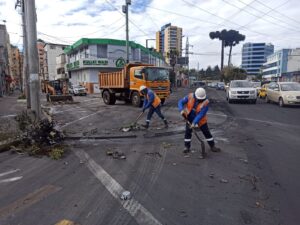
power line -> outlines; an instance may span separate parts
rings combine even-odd
[[[114,6],[109,0],[105,0],[105,2],[106,2],[111,6],[120,14],[123,16],[123,14],[120,10],[119,12],[119,9]],[[139,26],[138,26],[129,19],[129,22],[141,32],[144,33],[147,37],[148,35],[142,30],[141,30]]]
[[[259,18],[274,25],[290,30],[292,29],[297,32],[300,32],[300,31],[292,28],[290,28],[281,24],[276,23],[266,19],[266,18],[261,17]],[[267,15],[267,16],[272,18],[283,23],[287,24],[289,26],[293,26],[289,24],[282,20],[271,15]],[[264,14],[265,12],[261,10],[254,8],[256,7],[250,6],[248,7],[251,8],[256,11]],[[239,9],[241,8],[225,0],[223,0],[223,1],[232,6]],[[248,11],[244,11],[251,15],[255,16],[256,17],[260,17]],[[239,0],[241,3],[245,5],[247,3],[245,3],[240,0]]]
[[[221,19],[229,22],[232,24],[236,25],[236,26],[240,27],[241,25],[230,20],[222,17],[214,13],[212,13],[209,11],[202,8],[198,6],[193,3],[189,2],[185,0],[180,0],[182,1],[189,5],[189,6],[194,7],[208,14]],[[268,36],[268,34],[265,34],[248,28],[244,28],[242,29],[247,30],[253,33],[256,33],[263,36]]]
[[[284,17],[282,18],[286,18],[291,20],[292,21],[293,21],[299,25],[300,23],[300,21],[298,21],[292,18],[287,15],[280,12],[276,10],[273,10],[276,12],[280,15]],[[267,5],[265,4],[260,1],[257,0],[258,3],[270,9],[272,9]],[[290,0],[286,1],[288,2]]]
[[[232,19],[233,18],[245,10],[248,6],[257,1],[258,0],[254,0],[252,1],[242,8],[237,12],[228,17],[227,19],[230,18]],[[224,21],[220,23],[219,22],[219,26],[224,25]]]
[[[76,36],[62,37],[59,38],[74,38],[83,37],[95,34],[95,33],[99,33],[98,32],[103,30],[103,28],[100,29],[90,33],[80,35]],[[118,18],[117,20],[106,26],[104,27],[110,27],[117,23],[122,19],[124,18],[122,17]]]
[[[274,8],[269,8],[272,9],[262,15],[260,16],[263,17],[266,15],[267,15],[272,12],[286,4],[289,0],[287,0],[287,1],[281,4]],[[237,28],[240,29],[241,28],[249,25],[260,19],[261,18],[257,18],[253,21],[250,21],[250,22],[246,24],[241,27]]]

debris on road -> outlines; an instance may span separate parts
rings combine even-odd
[[[248,160],[247,159],[239,158],[240,161],[246,164],[248,164]]]
[[[224,183],[228,183],[228,180],[223,178],[219,180],[221,181],[219,182]]]
[[[168,148],[172,147],[172,144],[165,142],[163,142],[162,145],[162,147],[166,149],[167,148]]]
[[[216,174],[212,173],[208,176],[213,179],[215,175]]]
[[[27,153],[32,156],[41,156],[45,155],[57,160],[61,158],[65,152],[65,147],[62,143],[64,139],[63,133],[57,129],[55,124],[53,120],[46,118],[39,120],[36,118],[35,114],[29,111],[24,110],[22,113],[16,116],[15,120],[21,133],[15,138],[21,141],[15,145],[9,147],[12,152],[22,153],[20,152]]]
[[[175,166],[178,164],[176,163],[171,164],[174,166]]]
[[[115,151],[109,150],[107,150],[106,153],[107,156],[110,156],[114,159],[124,159],[122,160],[126,159],[126,155],[122,152]]]
[[[128,191],[124,191],[121,196],[120,198],[123,200],[129,200],[131,197],[131,193]]]
[[[243,179],[250,182],[252,185],[252,190],[255,191],[253,190],[258,190],[256,183],[258,182],[258,177],[257,177],[254,175],[246,175],[244,176],[239,176],[240,179]]]
[[[144,153],[149,156],[157,157],[161,158],[162,156],[160,152],[146,152],[148,153]]]

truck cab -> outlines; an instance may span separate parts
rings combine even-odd
[[[116,100],[123,100],[127,102],[131,102],[135,106],[140,107],[143,102],[143,97],[139,91],[139,87],[143,85],[153,90],[161,100],[163,105],[164,101],[170,94],[170,90],[169,69],[165,67],[157,67],[152,65],[139,63],[130,63],[125,66],[121,71],[107,72],[99,74],[99,86],[102,91],[102,96],[105,104],[111,105],[115,104]]]
[[[170,95],[170,90],[169,71],[167,68],[159,67],[140,66],[138,67],[132,67],[130,70],[130,85],[131,95],[134,95],[132,99],[135,106],[140,105],[143,100],[143,96],[139,93],[139,88],[143,85],[153,90],[161,100],[163,104],[164,103],[166,98]]]

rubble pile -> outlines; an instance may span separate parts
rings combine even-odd
[[[15,119],[22,134],[18,137],[20,145],[13,147],[13,151],[17,151],[18,153],[22,152],[26,152],[30,155],[34,155],[37,156],[41,155],[45,155],[49,156],[54,159],[58,159],[61,158],[64,152],[64,147],[62,144],[64,137],[63,133],[57,129],[56,130],[55,124],[52,120],[46,119],[36,120],[35,115],[24,110],[20,115],[18,115]]]

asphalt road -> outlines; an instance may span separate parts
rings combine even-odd
[[[191,90],[180,89],[175,92],[162,109],[170,123],[169,129],[164,129],[161,121],[155,116],[148,131],[142,130],[123,132],[119,129],[133,122],[141,110],[120,102],[114,106],[105,106],[101,99],[89,97],[75,97],[81,103],[73,105],[58,105],[51,107],[51,113],[61,128],[69,135],[81,139],[67,141],[69,151],[63,160],[55,161],[45,158],[33,158],[23,155],[13,155],[8,152],[0,153],[0,225],[17,224],[27,225],[32,224],[51,225],[67,220],[83,225],[108,224],[168,224],[239,225],[244,224],[277,225],[290,225],[299,224],[300,216],[298,212],[300,206],[299,187],[300,131],[299,108],[281,108],[273,104],[267,104],[262,101],[255,105],[247,104],[227,104],[224,92],[209,89],[208,94],[211,104],[209,112],[209,124],[218,146],[222,148],[222,153],[212,153],[208,151],[208,158],[204,160],[198,159],[200,146],[194,138],[192,144],[194,152],[187,157],[182,154],[184,124],[177,111],[177,100]],[[107,150],[122,152],[127,156],[126,160],[114,159],[106,154]],[[119,199],[124,190],[130,191],[132,198],[126,201]],[[145,115],[140,122],[145,121]],[[119,135],[118,139],[111,138]]]

